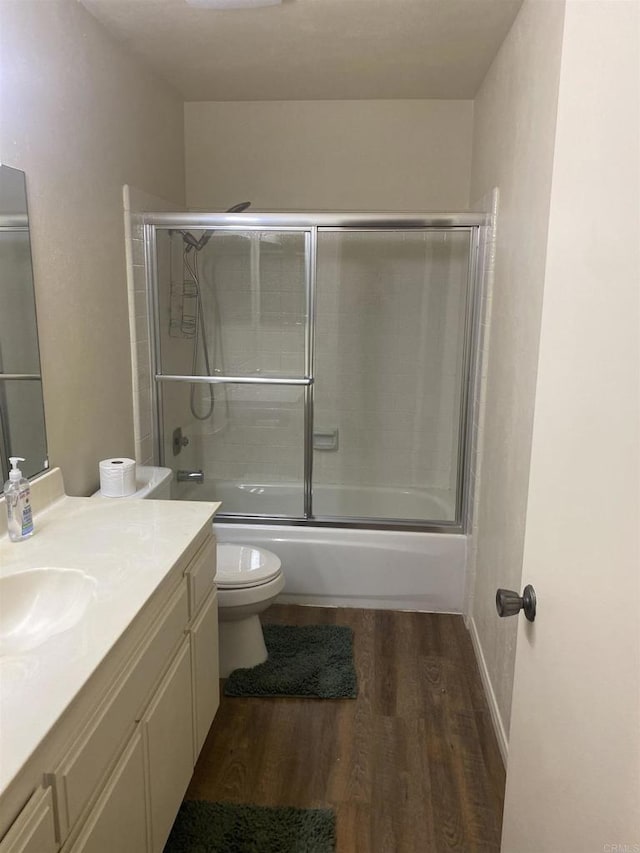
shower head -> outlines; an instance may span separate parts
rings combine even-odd
[[[200,240],[198,240],[189,232],[183,230],[179,230],[178,233],[182,235],[184,243],[186,244],[188,250],[194,248],[197,250],[200,248]]]
[[[187,248],[186,250],[194,249],[199,252],[209,241],[214,233],[212,229],[204,231],[200,239],[196,239],[190,232],[182,231],[179,232],[182,236]],[[236,204],[225,211],[227,213],[239,213],[244,211],[251,206],[250,200]]]

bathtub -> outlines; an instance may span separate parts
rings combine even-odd
[[[278,601],[290,603],[455,613],[462,613],[465,580],[466,536],[459,534],[413,532],[386,530],[362,530],[304,525],[228,523],[213,523],[218,541],[252,544],[274,551],[281,559],[286,582]],[[216,483],[215,490],[208,484],[174,483],[172,495],[179,499],[222,500],[230,512],[228,496],[222,485],[237,485]],[[251,508],[243,504],[245,512],[269,514],[260,498],[278,486],[260,486],[255,484],[242,486],[257,498]],[[438,497],[430,496],[431,508],[439,509]],[[275,500],[273,492],[266,497]],[[428,496],[423,496],[425,509]],[[434,515],[421,515],[430,519]]]
[[[316,483],[313,490],[314,515],[354,518],[360,517],[428,520],[434,523],[452,520],[455,514],[455,496],[446,490],[372,486],[351,486]],[[241,483],[227,480],[211,479],[205,475],[203,484],[187,482],[172,484],[172,496],[181,499],[222,501],[222,512],[234,514],[271,516],[278,515],[294,517],[302,514],[303,496],[302,483]]]

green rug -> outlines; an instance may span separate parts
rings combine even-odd
[[[302,626],[274,625],[263,625],[264,637],[269,657],[267,661],[252,668],[234,670],[226,681],[224,691],[226,696],[260,696],[264,697],[287,696],[329,698],[355,698],[357,691],[356,675],[353,660],[353,632],[349,626],[324,625]]]
[[[335,844],[335,815],[331,809],[302,809],[287,807],[267,807],[187,800],[183,802],[163,853],[333,853]]]

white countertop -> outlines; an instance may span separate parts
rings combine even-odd
[[[82,570],[97,581],[95,595],[78,624],[32,650],[13,656],[0,657],[0,797],[17,774],[179,560],[192,541],[210,524],[219,503],[98,498],[77,498],[60,495],[62,479],[58,471],[47,473],[46,500],[35,494],[32,501],[35,508],[35,535],[26,541],[13,544],[5,534],[0,539],[0,577],[40,566]],[[38,511],[49,500],[53,501]]]

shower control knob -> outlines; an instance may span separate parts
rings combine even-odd
[[[187,436],[183,436],[181,427],[177,427],[173,432],[172,437],[172,441],[173,455],[175,456],[179,454],[183,447],[189,446],[189,439]]]
[[[515,591],[503,589],[498,589],[496,593],[496,607],[499,617],[505,617],[515,615],[522,609],[528,621],[534,622],[536,613],[536,595],[533,586],[527,585],[524,589],[522,597]]]

